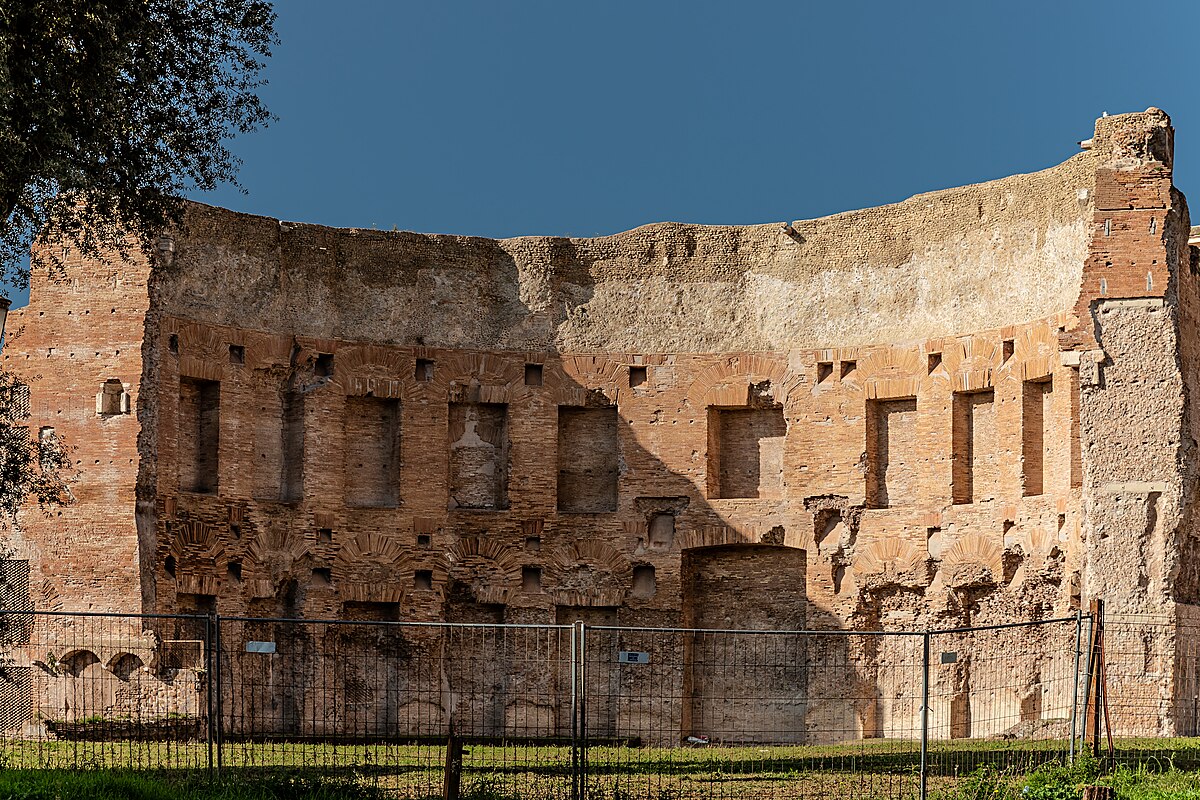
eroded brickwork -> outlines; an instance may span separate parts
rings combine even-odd
[[[1197,290],[1184,200],[1171,186],[1169,120],[1154,110],[1099,120],[1092,149],[1053,169],[790,226],[725,228],[662,224],[592,241],[543,238],[491,240],[299,226],[195,205],[161,263],[116,269],[70,260],[67,280],[37,278],[31,306],[11,318],[25,332],[4,351],[5,362],[34,375],[34,426],[53,426],[78,449],[77,502],[53,520],[27,514],[22,526],[39,596],[69,607],[328,618],[780,628],[914,629],[1058,617],[1103,594],[1115,611],[1175,615],[1200,596],[1191,540],[1194,473]],[[859,736],[888,736],[913,724],[904,688],[875,702],[778,709],[795,741],[808,741],[826,719]],[[664,714],[681,729],[749,730],[736,705],[719,706],[724,677],[673,689],[682,701]],[[936,674],[948,698],[934,722],[953,735],[987,733],[988,708],[968,708],[970,663]],[[379,682],[349,675],[344,690],[386,726],[440,709],[387,707]],[[836,657],[865,667],[845,681],[890,684],[888,644]],[[556,708],[507,706],[498,699],[487,729],[559,719]],[[1061,715],[1061,702],[1014,692],[1030,720]],[[1031,646],[1021,678],[1032,687],[1049,666]],[[128,389],[128,415],[103,397],[112,378]],[[597,706],[594,724],[615,727],[622,710]],[[305,642],[306,652],[338,652],[353,642]],[[303,720],[305,698],[278,698]],[[826,678],[780,675],[800,687]]]

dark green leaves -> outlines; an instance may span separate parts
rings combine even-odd
[[[95,257],[109,250],[124,252],[130,240],[147,248],[166,225],[179,220],[181,195],[188,190],[209,190],[222,183],[235,183],[238,163],[226,145],[232,136],[264,126],[271,118],[256,93],[262,82],[259,75],[275,41],[274,10],[267,0],[0,0],[0,208],[5,216],[0,248],[0,277],[22,286],[28,277],[20,267],[33,236],[39,233]],[[39,258],[53,262],[60,248],[49,248]]]

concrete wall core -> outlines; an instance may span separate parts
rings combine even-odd
[[[624,625],[917,629],[1057,616],[1104,595],[1112,611],[1181,617],[1200,613],[1200,570],[1194,557],[1195,441],[1200,431],[1189,393],[1200,381],[1199,293],[1185,200],[1171,184],[1173,129],[1162,111],[1098,119],[1091,148],[1050,169],[809,221],[739,227],[657,224],[608,237],[487,239],[300,225],[193,204],[162,255],[117,265],[67,252],[67,280],[35,273],[30,307],[12,313],[4,364],[32,379],[31,423],[74,445],[82,469],[73,504],[53,519],[23,514],[18,545],[36,602],[53,608],[161,612],[216,608],[223,614],[540,623],[581,619]],[[804,701],[779,711],[796,741],[811,741],[821,718],[868,737],[909,725],[912,710],[892,695],[837,706],[841,688],[885,680],[892,656],[883,648],[837,656],[858,666],[838,686],[812,673],[790,677],[807,688]],[[680,685],[672,723],[686,736],[697,721],[728,739],[756,740],[734,706],[718,721],[712,699],[732,688]],[[485,715],[493,732],[530,719],[557,721],[554,708],[516,708],[499,701]],[[957,694],[945,707],[946,730],[968,730],[985,716]],[[599,705],[595,724],[619,726],[622,709]],[[360,702],[375,709],[375,689],[348,675]],[[376,708],[392,725],[419,709]],[[308,654],[351,643],[308,642]],[[963,666],[945,680],[970,683]],[[1034,651],[1024,676],[1039,675]],[[1176,692],[1169,669],[1161,691]]]

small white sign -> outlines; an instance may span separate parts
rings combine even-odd
[[[247,641],[245,649],[247,653],[273,654],[276,653],[276,642],[254,641]]]
[[[650,660],[649,652],[629,651],[619,651],[618,662],[630,664],[648,664]]]

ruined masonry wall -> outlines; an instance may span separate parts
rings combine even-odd
[[[1187,208],[1170,186],[1170,120],[1157,111],[1100,120],[1092,150],[1049,170],[790,226],[710,227],[663,224],[593,240],[526,238],[502,241],[301,226],[194,205],[159,263],[112,275],[91,264],[72,264],[75,292],[39,279],[31,307],[13,316],[27,334],[4,354],[7,363],[43,362],[57,374],[35,390],[34,425],[48,424],[55,401],[78,404],[111,376],[129,382],[132,414],[68,413],[61,425],[81,456],[80,502],[58,519],[24,518],[43,593],[80,607],[329,618],[729,626],[729,608],[748,624],[869,630],[944,627],[1066,615],[1102,592],[1122,611],[1171,614],[1190,514],[1186,464],[1196,423],[1186,403],[1197,363],[1180,326],[1194,324],[1196,288],[1187,273]],[[912,727],[914,710],[893,698],[867,702],[848,693],[883,680],[902,693],[909,682],[864,639],[837,655],[853,674],[806,676],[807,712],[787,710],[796,742],[817,736],[824,718],[857,735],[897,735]],[[938,670],[938,730],[989,736],[988,676],[966,663]],[[743,680],[734,675],[691,686],[672,718],[737,728],[712,712]],[[114,331],[80,324],[109,282],[128,299],[111,311],[126,361],[98,346]],[[1033,687],[1056,663],[1051,648],[1019,648],[1005,639],[978,651],[1022,653],[1018,671]],[[561,725],[550,703],[535,708],[495,707],[491,725]],[[53,561],[56,547],[92,518],[106,526],[78,548],[87,565]],[[1015,692],[1022,722],[1054,718],[1063,702]],[[89,460],[102,450],[128,462],[108,486]],[[115,556],[103,596],[89,587]],[[354,685],[366,702],[385,687]],[[62,357],[63,330],[81,341]],[[280,706],[303,707],[305,697],[278,697]],[[308,641],[305,653],[343,645]],[[600,708],[614,723],[629,711]],[[100,366],[80,371],[84,351]]]

